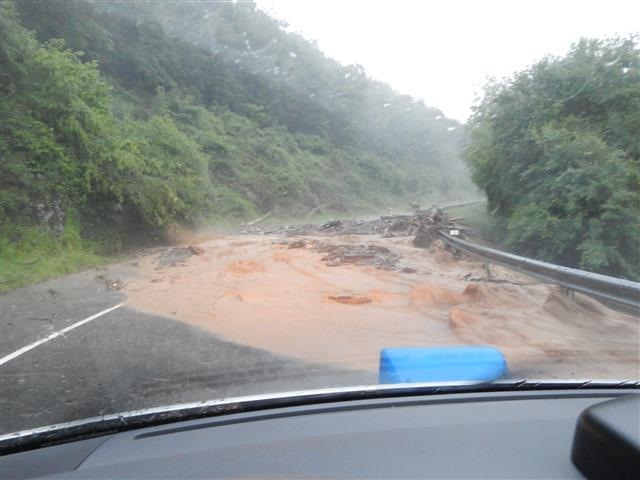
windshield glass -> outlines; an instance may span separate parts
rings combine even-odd
[[[482,2],[114,1],[5,1],[0,2],[0,301],[0,434],[138,409],[286,391],[395,383],[552,379],[637,380],[640,376],[640,248],[640,53],[637,26],[640,12],[634,2]]]

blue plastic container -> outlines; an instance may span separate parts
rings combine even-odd
[[[421,382],[437,382],[468,381],[489,382],[505,376],[507,372],[507,366],[503,355],[497,348],[486,346],[456,346],[452,347],[385,348],[380,351],[379,384],[386,384]]]

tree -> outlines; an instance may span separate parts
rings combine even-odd
[[[640,278],[638,235],[640,228],[640,65],[640,54],[634,37],[603,40],[582,40],[574,45],[567,56],[560,58],[548,57],[510,79],[487,86],[483,100],[470,121],[470,142],[466,150],[466,158],[472,169],[474,181],[487,192],[490,208],[505,219],[507,244],[517,251],[540,258],[595,271],[635,278]]]

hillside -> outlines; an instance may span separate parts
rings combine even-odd
[[[71,248],[109,254],[162,237],[167,230],[199,227],[223,221],[237,223],[272,211],[275,217],[301,217],[310,214],[370,212],[404,204],[409,199],[460,198],[470,191],[470,180],[457,152],[463,133],[461,125],[444,117],[441,112],[367,77],[361,66],[344,66],[324,56],[312,43],[283,29],[279,22],[257,9],[253,3],[177,2],[145,2],[3,1],[1,15],[2,117],[8,120],[2,124],[0,199],[3,257],[21,257],[28,265],[34,257],[54,257]],[[66,258],[65,271],[76,261]]]
[[[462,198],[472,190],[467,170],[457,155],[463,132],[460,124],[443,116],[441,112],[368,77],[360,65],[344,66],[330,59],[304,38],[286,31],[279,22],[257,9],[253,3],[179,2],[144,2],[8,1],[2,3],[1,63],[2,79],[0,113],[5,121],[2,126],[0,200],[2,249],[29,262],[42,245],[54,258],[71,244],[83,251],[89,242],[96,253],[111,253],[161,238],[168,230],[247,220],[272,211],[275,217],[294,218],[310,214],[370,212],[404,204],[409,199]],[[64,266],[76,263],[67,257]]]
[[[163,107],[179,129],[195,140],[207,157],[210,175],[262,210],[276,208],[286,213],[299,214],[319,205],[332,204],[334,210],[345,211],[365,205],[383,205],[387,195],[406,195],[417,192],[442,194],[456,187],[465,168],[457,156],[462,126],[410,97],[395,94],[389,86],[370,80],[360,66],[345,67],[325,57],[316,47],[297,35],[284,32],[277,21],[258,10],[251,3],[169,2],[107,2],[94,5],[66,2],[20,2],[20,12],[26,25],[38,32],[39,39],[64,38],[69,49],[84,51],[83,60],[96,60],[102,73],[116,85],[116,92],[133,116],[147,118]],[[212,125],[188,111],[193,107],[206,109],[200,114],[221,127],[213,136]]]

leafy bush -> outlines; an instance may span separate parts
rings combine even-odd
[[[487,192],[490,208],[505,219],[507,244],[517,251],[543,259],[600,272],[640,279],[638,232],[640,227],[640,53],[634,38],[605,40],[581,40],[565,58],[547,58],[509,80],[488,85],[484,99],[471,120],[471,140],[465,155],[472,169],[474,181]]]

